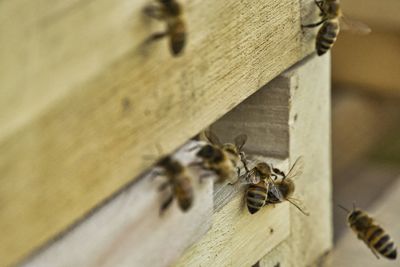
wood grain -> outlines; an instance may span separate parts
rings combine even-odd
[[[120,189],[152,163],[144,159],[147,154],[158,155],[155,145],[160,144],[164,153],[168,153],[225,113],[288,67],[312,51],[312,43],[302,35],[300,24],[300,6],[298,1],[284,0],[225,2],[195,0],[184,2],[189,34],[188,46],[183,57],[171,58],[165,40],[143,48],[143,41],[152,33],[162,28],[162,24],[145,19],[140,13],[147,1],[88,1],[43,1],[39,4],[24,0],[6,0],[0,2],[0,56],[2,60],[0,64],[0,185],[0,228],[4,234],[0,246],[0,266],[14,263],[85,215],[100,202]]]
[[[213,203],[213,179],[205,179],[200,185],[197,175],[201,175],[201,170],[191,168],[190,171],[193,176],[194,200],[193,206],[187,213],[183,213],[177,206],[176,201],[160,216],[159,210],[163,201],[167,196],[166,192],[159,192],[158,187],[165,182],[165,177],[153,177],[154,173],[150,172],[134,183],[97,210],[89,217],[27,260],[22,266],[28,267],[83,266],[170,266],[181,254],[185,249],[197,240],[201,238],[212,225]],[[189,143],[174,156],[186,165],[193,161],[195,150],[186,152],[193,144]]]
[[[243,193],[239,194],[222,209],[213,215],[213,225],[210,231],[197,243],[185,252],[183,256],[175,266],[250,266],[256,263],[258,259],[271,250],[288,236],[290,231],[290,227],[289,208],[287,203],[275,206],[266,208],[253,215],[249,214],[244,204]]]
[[[314,266],[313,264],[332,247],[331,192],[330,142],[330,64],[329,55],[321,57],[312,56],[298,63],[282,75],[289,81],[290,98],[289,113],[289,161],[292,165],[298,156],[303,156],[305,163],[304,173],[296,181],[296,189],[294,197],[300,199],[310,212],[310,216],[306,217],[291,205],[290,215],[291,221],[290,236],[282,243],[264,257],[260,262],[260,266],[274,266],[278,263],[286,267]]]

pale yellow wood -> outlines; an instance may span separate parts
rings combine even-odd
[[[214,214],[213,219],[213,225],[210,231],[197,243],[185,252],[183,256],[175,266],[250,266],[258,261],[258,259],[272,249],[287,237],[290,231],[289,228],[290,222],[288,204],[282,204],[275,207],[266,208],[253,215],[249,214],[245,205],[243,197],[244,191],[237,195],[223,208]]]
[[[188,250],[180,260],[177,266],[251,266],[263,257],[262,251],[267,254],[260,262],[261,266],[275,266],[279,263],[283,266],[299,267],[304,266],[312,266],[319,263],[320,258],[330,250],[332,245],[330,163],[330,90],[329,81],[330,77],[329,56],[308,58],[271,82],[211,127],[226,141],[232,140],[241,131],[249,135],[250,149],[255,148],[266,154],[270,153],[284,155],[289,154],[291,165],[300,156],[304,157],[306,166],[304,172],[296,182],[296,191],[294,197],[302,201],[307,210],[311,213],[310,217],[305,216],[294,207],[290,207],[290,218],[284,215],[276,220],[290,220],[290,229],[286,230],[285,238],[278,242],[272,236],[264,243],[259,243],[259,238],[265,239],[264,235],[258,232],[258,218],[254,217],[255,227],[242,229],[241,222],[246,219],[238,216],[234,221],[238,223],[230,224],[232,219],[226,214],[222,212],[233,204],[229,204],[214,215],[214,226],[207,235],[195,245]],[[262,225],[275,222],[275,216],[271,215],[263,220]],[[267,147],[277,140],[278,148],[274,150]],[[287,118],[280,120],[272,121],[268,118],[273,115],[277,118]],[[233,233],[226,233],[226,226],[230,229],[235,229]],[[263,247],[270,243],[274,243],[272,247]],[[270,96],[275,101],[267,101]],[[260,124],[250,123],[257,120]],[[231,210],[228,214],[236,214]],[[247,239],[251,234],[251,242]],[[260,133],[266,133],[265,137]],[[288,166],[282,169],[287,170]]]
[[[213,179],[206,179],[200,184],[197,176],[203,173],[197,168],[187,168],[193,176],[192,184],[194,191],[194,199],[193,206],[188,212],[184,213],[178,208],[176,201],[160,216],[159,212],[161,204],[168,194],[158,190],[159,186],[165,182],[165,177],[154,177],[154,172],[148,173],[115,197],[63,236],[50,244],[31,258],[27,259],[22,266],[29,267],[62,267],[79,266],[92,267],[108,266],[112,267],[121,266],[170,266],[180,255],[185,249],[205,234],[212,224],[213,204]],[[184,146],[174,157],[186,165],[195,160],[196,150],[189,150],[196,144],[192,142]]]
[[[341,34],[337,43],[333,49],[333,81],[337,83],[349,84],[356,88],[373,92],[379,94],[384,94],[395,97],[400,97],[400,80],[399,75],[400,71],[400,37],[396,34],[390,32],[376,31],[367,36],[360,36],[344,33]]]
[[[226,112],[292,64],[313,50],[312,43],[303,38],[300,23],[300,7],[298,1],[285,0],[251,1],[186,1],[185,6],[189,35],[187,50],[182,58],[171,58],[165,40],[142,50],[141,44],[150,34],[162,28],[162,24],[146,20],[140,13],[146,1],[44,1],[39,4],[25,0],[7,0],[0,3],[1,62],[0,67],[0,108],[1,112],[0,135],[0,226],[3,234],[0,246],[0,264],[9,264],[15,262],[80,218],[101,201],[119,189],[151,163],[143,157],[148,154],[157,155],[156,143],[161,144],[164,153],[169,152]]]
[[[289,81],[290,98],[289,113],[289,149],[290,163],[292,164],[297,157],[304,156],[305,168],[303,174],[296,181],[296,187],[295,198],[300,199],[310,212],[310,216],[306,217],[292,206],[290,213],[291,223],[290,236],[281,244],[263,258],[260,262],[260,266],[264,267],[276,266],[277,262],[282,264],[279,266],[294,267],[313,266],[321,256],[331,249],[332,245],[331,184],[330,169],[330,90],[329,82],[330,78],[329,55],[322,57],[310,57],[304,60],[282,75]]]

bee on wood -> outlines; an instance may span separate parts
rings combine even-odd
[[[159,174],[164,175],[168,180],[160,186],[159,190],[162,191],[169,187],[171,190],[170,194],[161,206],[160,213],[163,213],[171,204],[175,197],[181,210],[185,212],[189,210],[193,202],[194,196],[191,177],[186,167],[182,165],[179,161],[173,159],[169,156],[166,156],[158,161],[157,166],[163,169]]]
[[[183,51],[185,45],[186,39],[186,31],[185,22],[182,16],[182,6],[175,0],[158,0],[152,5],[150,5],[145,8],[144,11],[148,16],[156,19],[165,21],[167,28],[165,32],[161,32],[153,34],[147,41],[154,41],[169,36],[169,44],[172,55],[176,56],[180,55]]]
[[[197,152],[197,156],[202,159],[204,168],[215,172],[218,177],[218,182],[223,182],[228,180],[234,183],[233,179],[236,177],[238,178],[240,174],[240,169],[238,166],[240,161],[244,162],[244,154],[241,150],[247,140],[247,135],[240,135],[236,137],[233,144],[228,143],[226,144],[222,144],[217,136],[211,131],[207,131],[206,136],[210,143],[204,146]]]
[[[396,259],[397,255],[397,249],[394,243],[391,239],[389,235],[384,231],[382,227],[377,224],[367,213],[357,208],[353,204],[353,212],[340,205],[338,206],[348,213],[347,221],[349,225],[359,239],[363,241],[370,249],[375,256],[379,259],[379,254],[387,258],[392,260]]]
[[[250,183],[246,191],[246,202],[248,210],[251,214],[258,212],[266,203],[269,190],[273,191],[278,190],[273,182],[272,177],[276,177],[276,175],[272,173],[272,169],[271,166],[264,162],[260,162],[251,170],[247,172],[245,176],[246,180]],[[276,194],[280,194],[277,191]]]
[[[340,6],[339,0],[315,0],[316,5],[317,5],[321,12],[320,15],[322,17],[321,21],[312,24],[304,25],[301,27],[311,28],[316,27],[322,24],[322,25],[317,34],[316,41],[316,50],[318,55],[320,56],[326,53],[332,47],[336,40],[339,33],[341,27],[345,30],[351,30],[356,33],[363,34],[367,34],[371,31],[369,27],[361,22],[355,21],[343,16]]]
[[[286,201],[290,202],[293,205],[306,216],[309,216],[309,214],[302,205],[300,201],[292,197],[295,190],[295,184],[293,179],[298,177],[302,174],[304,166],[304,161],[303,157],[299,157],[295,162],[287,174],[276,168],[272,168],[273,172],[277,174],[282,177],[282,178],[273,182],[275,186],[273,190],[269,190],[265,205],[276,204]]]

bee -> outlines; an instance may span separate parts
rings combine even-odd
[[[304,166],[304,162],[303,157],[299,157],[295,162],[287,174],[280,170],[276,168],[272,168],[273,172],[282,177],[280,180],[276,180],[272,183],[274,183],[274,190],[269,190],[265,205],[276,204],[281,203],[284,201],[288,201],[293,205],[306,216],[309,216],[309,214],[302,205],[300,201],[292,197],[295,190],[295,184],[293,179],[301,175],[303,171]]]
[[[246,191],[246,202],[248,210],[251,214],[258,212],[266,203],[269,191],[272,190],[277,190],[277,189],[271,177],[276,177],[276,175],[272,173],[272,170],[271,166],[264,162],[260,162],[251,170],[247,172],[246,176],[246,180],[250,183]]]
[[[154,18],[158,20],[162,20],[166,22],[167,27],[166,31],[153,34],[147,41],[154,41],[169,36],[169,44],[170,50],[173,56],[178,56],[183,52],[186,41],[186,29],[185,22],[182,16],[182,6],[175,0],[156,0],[156,2],[152,5],[147,6],[144,11],[148,16]]]
[[[171,190],[170,194],[161,206],[160,213],[163,213],[171,204],[174,198],[176,198],[178,205],[182,211],[186,212],[190,209],[193,203],[194,196],[191,177],[186,167],[182,165],[179,161],[175,160],[170,156],[166,156],[158,161],[157,166],[163,169],[159,174],[161,175],[165,175],[168,180],[160,186],[159,190],[162,191],[169,187]]]
[[[211,131],[208,131],[205,133],[210,143],[204,146],[198,151],[196,155],[203,160],[204,167],[216,173],[218,177],[218,182],[223,182],[227,180],[231,180],[231,183],[236,183],[233,180],[235,176],[238,178],[240,174],[240,169],[238,166],[240,161],[245,162],[244,154],[241,150],[247,140],[247,135],[240,135],[236,137],[233,144],[229,143],[225,144],[222,144],[217,136]],[[248,167],[243,163],[246,168]]]
[[[377,224],[370,216],[360,209],[356,209],[355,205],[353,203],[353,211],[350,211],[344,207],[340,205],[338,206],[348,213],[347,221],[352,230],[356,233],[358,238],[364,242],[370,249],[375,256],[379,259],[378,253],[383,256],[387,258],[392,260],[396,259],[397,255],[397,249],[394,243],[391,239],[389,235],[384,231],[382,227]]]
[[[312,24],[304,25],[301,27],[311,28],[316,27],[322,24],[322,25],[317,34],[316,41],[316,50],[318,55],[320,56],[326,53],[332,47],[336,40],[340,30],[340,26],[343,28],[344,29],[351,30],[356,33],[363,34],[367,34],[371,32],[370,28],[366,25],[360,22],[351,20],[346,17],[344,17],[340,7],[340,3],[339,0],[315,0],[316,5],[317,5],[321,12],[320,15],[322,17],[321,21]],[[339,21],[343,24],[340,25]]]

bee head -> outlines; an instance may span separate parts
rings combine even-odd
[[[203,146],[197,153],[196,155],[204,159],[213,160],[215,161],[223,159],[222,158],[222,152],[218,149],[212,145],[208,144],[208,145]]]
[[[365,229],[369,226],[371,222],[371,218],[367,216],[364,212],[358,209],[354,209],[349,215],[348,218],[348,222],[351,228],[355,229],[357,231],[361,231]]]
[[[166,8],[171,15],[176,16],[180,15],[181,13],[181,9],[180,4],[173,0],[159,0]]]
[[[340,16],[341,12],[339,0],[327,0],[329,1],[325,1],[323,8],[328,15],[328,17],[330,17],[334,18]]]
[[[279,186],[279,188],[282,194],[285,198],[288,198],[292,196],[295,190],[295,186],[294,182],[290,179],[286,179],[285,181],[280,183]]]
[[[348,220],[350,224],[354,224],[359,218],[363,213],[362,211],[358,209],[354,209],[353,211],[349,213],[348,218]]]

